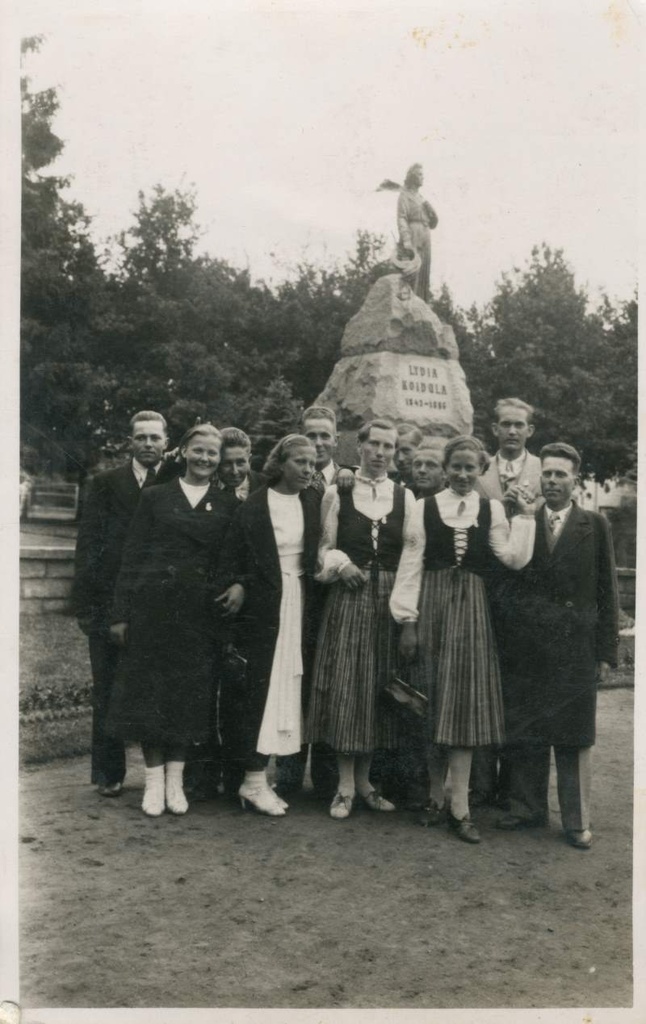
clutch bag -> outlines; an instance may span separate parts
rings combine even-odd
[[[384,695],[401,710],[406,710],[421,718],[426,718],[428,705],[428,698],[394,674],[383,686]]]

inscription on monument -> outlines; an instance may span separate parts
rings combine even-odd
[[[449,390],[448,373],[447,367],[437,360],[414,357],[400,360],[400,392],[404,393],[400,398],[404,406],[409,409],[413,408],[433,412],[441,412],[447,410]]]

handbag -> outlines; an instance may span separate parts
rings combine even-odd
[[[418,719],[426,719],[428,707],[428,698],[403,680],[394,672],[392,677],[385,682],[382,689],[382,694],[390,706],[406,716],[411,714]]]

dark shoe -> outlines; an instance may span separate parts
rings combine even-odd
[[[573,830],[567,830],[565,836],[567,843],[575,848],[587,850],[591,848],[592,842],[592,833],[588,830],[575,831]]]
[[[494,826],[498,829],[506,831],[518,831],[529,828],[544,827],[546,823],[544,816],[540,815],[536,815],[525,817],[511,814],[507,814],[496,821]]]
[[[480,807],[488,805],[495,805],[495,796],[492,794],[477,790],[472,790],[469,794],[469,805],[472,807]]]
[[[434,800],[430,800],[417,820],[420,826],[425,827],[433,827],[444,823],[447,819],[447,809],[444,804],[441,808]]]
[[[476,844],[480,842],[480,836],[477,829],[468,816],[461,819],[455,818],[451,812],[448,812],[447,819],[449,830],[454,832],[458,838],[467,843]]]
[[[114,783],[98,784],[97,791],[102,797],[117,797],[121,795],[123,788],[123,782],[115,782]]]

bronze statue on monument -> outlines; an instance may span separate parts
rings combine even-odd
[[[438,225],[438,216],[430,202],[421,195],[420,190],[424,180],[422,164],[415,163],[408,169],[403,186],[388,179],[384,180],[377,190],[398,191],[397,220],[399,238],[396,256],[391,257],[391,262],[404,276],[417,296],[428,304],[430,295],[431,251],[431,231]]]
[[[361,423],[383,417],[416,425],[425,436],[449,437],[472,432],[473,410],[455,336],[451,326],[442,322],[429,304],[431,257],[431,232],[439,221],[431,204],[419,192],[424,180],[421,164],[413,164],[408,170],[403,186],[388,180],[383,181],[378,190],[399,191],[397,215],[399,237],[397,248],[389,260],[394,272],[381,275],[370,288],[361,307],[347,323],[340,344],[340,355],[326,386],[315,402],[335,409],[339,429],[339,458],[351,463],[356,449],[356,430]]]

